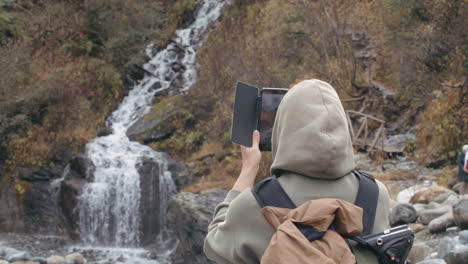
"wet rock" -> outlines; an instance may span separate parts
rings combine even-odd
[[[454,223],[462,229],[468,229],[468,199],[463,199],[458,202],[458,203],[453,206],[453,213]]]
[[[85,258],[79,253],[74,253],[67,255],[65,258],[67,264],[86,264],[87,262]]]
[[[426,204],[433,201],[437,197],[442,194],[446,194],[447,193],[455,195],[456,194],[452,191],[446,188],[436,185],[432,185],[434,186],[431,186],[427,189],[420,191],[414,194],[411,198],[409,202],[412,203],[422,203]]]
[[[50,264],[65,264],[66,261],[64,257],[56,255],[53,255],[47,258],[47,263]]]
[[[169,112],[173,110],[170,106],[168,109],[161,109],[159,117],[153,118],[147,118],[143,117],[133,124],[127,131],[127,135],[130,139],[134,141],[138,141],[142,142],[146,144],[159,141],[166,139],[171,136],[175,132],[175,128],[168,126],[163,126],[159,125],[166,121],[165,117],[167,117]]]
[[[466,246],[462,246],[464,247],[460,247],[448,253],[447,257],[446,258],[447,264],[468,264],[468,247]]]
[[[450,210],[450,211],[443,215],[431,221],[428,226],[430,232],[433,233],[437,233],[446,231],[447,228],[455,225],[452,210]]]
[[[416,211],[412,205],[408,204],[400,204],[391,210],[390,217],[390,224],[391,226],[395,226],[404,224],[413,223],[417,220],[417,215]]]
[[[445,260],[441,259],[430,259],[428,260],[422,261],[420,262],[415,263],[417,264],[446,264]]]
[[[416,263],[424,260],[428,255],[431,251],[431,248],[427,245],[425,243],[419,242],[418,243],[414,243],[410,252],[407,259],[408,260],[412,263]]]
[[[203,245],[204,239],[207,233],[207,227],[211,221],[213,212],[217,204],[223,201],[228,191],[220,189],[213,189],[204,191],[198,194],[194,193],[184,192],[179,193],[171,199],[168,220],[170,223],[174,223],[173,227],[180,242],[173,256],[172,263],[176,264],[189,263],[212,263],[205,256],[203,252]]]
[[[422,210],[419,212],[418,222],[425,225],[429,224],[432,220],[437,218],[447,213],[451,210],[451,207],[449,206],[445,206],[438,208],[434,209],[430,209]]]
[[[459,242],[464,245],[468,245],[468,230],[464,230],[459,233]]]
[[[33,181],[31,184],[31,189],[25,193],[25,197],[23,201],[23,208],[25,228],[27,232],[30,232],[36,234],[42,234],[49,235],[62,233],[64,227],[57,199],[58,191],[56,186],[52,186],[49,181]]]
[[[95,170],[95,166],[90,159],[83,155],[80,155],[71,160],[64,171],[64,178],[61,184],[58,201],[62,212],[65,219],[65,223],[68,235],[75,240],[79,240],[79,228],[78,224],[79,220],[78,211],[74,209],[76,208],[83,188],[86,183],[92,179],[92,176]]]
[[[141,199],[140,202],[141,222],[140,229],[140,241],[143,246],[150,244],[155,240],[160,230],[159,220],[160,214],[160,203],[162,194],[159,187],[160,183],[160,166],[158,162],[150,158],[144,158],[138,168],[138,172],[140,176]]]
[[[168,163],[168,169],[171,173],[172,177],[177,188],[177,190],[179,190],[186,186],[193,184],[198,177],[192,173],[191,172],[191,167],[188,165],[182,162],[176,160],[172,158],[168,155],[165,155],[166,159]]]

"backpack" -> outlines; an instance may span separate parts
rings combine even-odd
[[[262,212],[266,219],[276,229],[280,223],[271,223],[278,219],[285,220],[285,216],[288,212],[290,217],[303,217],[307,210],[315,209],[315,215],[317,211],[317,206],[322,206],[324,202],[336,209],[338,213],[330,224],[327,230],[320,231],[309,225],[300,224],[294,220],[287,223],[279,229],[276,232],[266,251],[269,255],[273,254],[274,263],[283,263],[278,252],[282,249],[286,250],[286,254],[293,257],[294,253],[305,249],[304,238],[308,240],[308,243],[313,244],[313,248],[309,248],[307,253],[301,253],[308,256],[307,263],[338,263],[350,257],[336,261],[336,256],[322,256],[326,254],[333,255],[333,250],[341,250],[341,254],[347,256],[351,250],[348,240],[352,240],[374,252],[378,259],[380,264],[404,264],[414,242],[414,232],[405,225],[392,228],[381,233],[372,234],[378,199],[379,191],[376,181],[371,175],[357,170],[351,171],[359,179],[359,189],[354,205],[345,201],[334,199],[321,199],[308,201],[299,207],[297,207],[279,183],[277,175],[270,176],[259,183],[252,189],[252,194],[262,208]],[[359,214],[363,218],[358,220],[362,232],[358,236],[352,226],[342,226],[352,219],[356,214],[353,208],[360,207]],[[335,245],[342,244],[336,237],[337,233],[348,246],[347,250]],[[280,245],[275,238],[280,235],[287,239],[283,239],[287,245]],[[312,259],[324,257],[322,261],[311,262],[309,256],[314,253]],[[301,239],[297,237],[297,232],[302,233]],[[272,214],[277,214],[277,218],[271,217]],[[343,218],[343,212],[349,216]],[[300,208],[308,205],[308,208]],[[298,213],[298,209],[303,210]]]
[[[468,174],[466,171],[465,173],[465,168],[468,168],[468,161],[466,156],[467,155],[462,152],[461,151],[458,155],[458,161],[457,159],[458,167],[458,175],[460,180],[463,181],[468,181]]]

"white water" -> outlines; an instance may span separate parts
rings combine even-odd
[[[147,47],[147,53],[152,59],[142,67],[152,74],[146,74],[143,80],[130,91],[118,108],[109,118],[113,134],[96,138],[87,144],[86,148],[87,154],[96,167],[94,174],[94,182],[86,184],[80,197],[78,207],[81,238],[86,245],[99,245],[123,247],[138,247],[140,243],[140,229],[141,225],[140,198],[141,193],[138,169],[142,162],[143,158],[158,162],[161,171],[160,176],[160,220],[161,233],[165,233],[167,229],[165,218],[168,198],[175,190],[174,184],[163,155],[144,145],[130,141],[126,134],[129,127],[150,111],[154,95],[171,87],[177,79],[180,86],[179,91],[184,91],[190,88],[196,80],[197,65],[195,59],[196,51],[202,44],[212,24],[218,19],[227,0],[205,0],[197,12],[195,21],[185,29],[180,29],[176,31],[177,38],[163,50],[152,56],[152,46]],[[185,70],[181,73],[177,73],[172,70],[173,63],[181,64]]]

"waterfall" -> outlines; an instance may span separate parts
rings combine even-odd
[[[84,243],[94,245],[138,247],[140,243],[142,213],[140,209],[141,194],[139,169],[145,160],[150,160],[159,165],[159,204],[153,208],[161,211],[159,219],[160,233],[164,233],[167,229],[165,218],[168,200],[171,193],[175,192],[175,188],[163,154],[152,150],[150,147],[129,140],[126,134],[128,128],[150,111],[153,98],[157,93],[169,89],[173,90],[176,82],[180,91],[184,91],[190,88],[196,80],[197,65],[195,59],[197,49],[201,46],[213,24],[219,18],[222,8],[227,4],[228,0],[204,0],[198,9],[193,23],[187,27],[176,31],[176,38],[164,49],[153,55],[152,45],[148,46],[146,51],[151,60],[142,67],[148,72],[139,84],[135,85],[119,106],[111,115],[108,120],[113,132],[109,135],[96,138],[86,145],[86,153],[95,165],[94,180],[85,185],[78,204],[79,222],[81,237]],[[176,63],[184,69],[183,73],[172,70]]]

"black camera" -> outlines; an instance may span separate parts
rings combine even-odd
[[[375,252],[378,257],[380,264],[403,264],[407,263],[406,259],[411,249],[414,239],[414,233],[407,225],[404,225],[396,227],[383,231],[385,232],[378,233],[356,238],[355,240],[364,246],[369,248]]]

